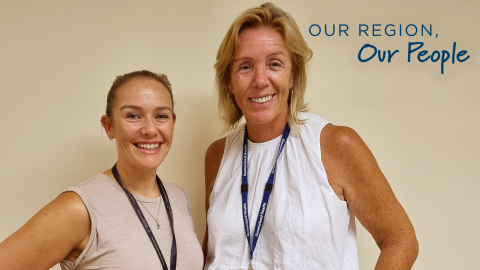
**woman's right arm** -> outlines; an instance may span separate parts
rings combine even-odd
[[[9,237],[0,243],[0,269],[19,270],[49,269],[61,261],[66,258],[75,260],[85,247],[89,240],[91,227],[89,214],[81,198],[75,192],[67,192],[60,195],[36,214],[22,227]]]
[[[223,156],[226,139],[225,137],[212,143],[206,151],[205,160],[205,205],[206,213],[208,213],[210,196],[213,189],[214,185]],[[208,235],[208,224],[207,224],[204,238],[202,247],[203,249],[205,259],[207,255]]]

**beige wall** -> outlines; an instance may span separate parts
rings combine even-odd
[[[197,236],[202,240],[205,227],[203,172],[204,153],[209,144],[221,135],[213,93],[214,65],[217,48],[230,23],[240,11],[260,3],[256,1],[16,1],[0,2],[0,143],[0,242],[20,227],[37,211],[65,189],[109,168],[116,160],[115,145],[102,133],[99,120],[104,110],[107,89],[116,75],[139,69],[147,69],[166,73],[172,81],[178,115],[173,149],[158,171],[163,180],[178,183],[186,189],[191,197]],[[337,124],[350,126],[357,130],[370,147],[415,226],[421,248],[420,255],[413,269],[478,269],[479,263],[480,191],[480,105],[479,21],[480,2],[476,0],[360,1],[275,1],[293,15],[314,53],[307,93],[311,111]],[[440,63],[407,61],[407,45],[414,41],[423,41],[427,50],[451,50],[453,42],[457,42],[457,50],[467,50],[471,58],[464,63],[446,64],[444,75],[440,74]],[[359,23],[388,25],[431,24],[437,37],[403,36],[358,37]],[[357,224],[361,269],[372,269],[379,251],[369,234]],[[401,50],[390,63],[380,63],[376,58],[365,64],[357,60],[358,51],[367,42],[383,50]],[[307,29],[314,23],[319,25],[348,24],[350,36],[310,36]]]

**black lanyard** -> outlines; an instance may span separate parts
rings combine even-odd
[[[250,259],[253,260],[253,253],[255,249],[262,227],[267,208],[268,200],[273,188],[274,180],[276,169],[277,162],[280,155],[289,136],[290,129],[287,123],[284,130],[280,144],[278,152],[277,158],[273,167],[271,171],[267,182],[265,186],[264,193],[256,223],[255,228],[253,240],[253,244],[250,244],[250,231],[249,226],[250,226],[248,214],[248,172],[247,168],[248,158],[248,137],[247,126],[245,126],[244,140],[243,145],[242,168],[242,183],[241,187],[242,201],[242,212],[246,236],[250,249]]]
[[[139,219],[143,226],[157,254],[162,266],[163,270],[168,270],[168,268],[162,253],[152,232],[137,202],[135,198],[124,186],[117,169],[116,164],[112,168],[112,172],[115,178],[126,194]],[[173,213],[169,199],[165,188],[157,174],[156,181],[158,186],[167,211],[173,235],[171,251],[170,270],[176,270],[177,255],[176,240],[174,230],[173,217]]]

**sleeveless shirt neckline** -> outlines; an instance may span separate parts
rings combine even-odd
[[[134,195],[138,198],[137,201],[141,201],[142,203],[146,203],[148,204],[153,203],[158,204],[161,199],[161,198],[160,194],[159,196],[154,198],[146,197],[135,194]],[[112,185],[119,191],[122,193],[124,193],[124,192],[120,186],[109,177],[106,175],[102,173],[103,174],[99,174],[103,177]],[[162,180],[162,182],[165,186],[165,184]],[[168,193],[168,188],[167,191]],[[127,199],[128,201],[128,198]]]
[[[255,151],[268,150],[273,147],[278,147],[279,144],[282,136],[282,134],[279,135],[279,136],[271,140],[265,142],[259,143],[255,143],[249,140],[248,141],[248,152]]]

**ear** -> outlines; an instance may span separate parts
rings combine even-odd
[[[114,130],[113,126],[109,117],[105,115],[104,114],[101,118],[101,123],[103,127],[104,128],[106,133],[109,138],[114,138]]]
[[[175,125],[176,121],[176,115],[177,114],[173,113],[173,122]]]
[[[227,88],[228,86],[228,90],[230,94],[233,94],[233,88],[231,84],[231,83],[232,82],[228,83]]]

